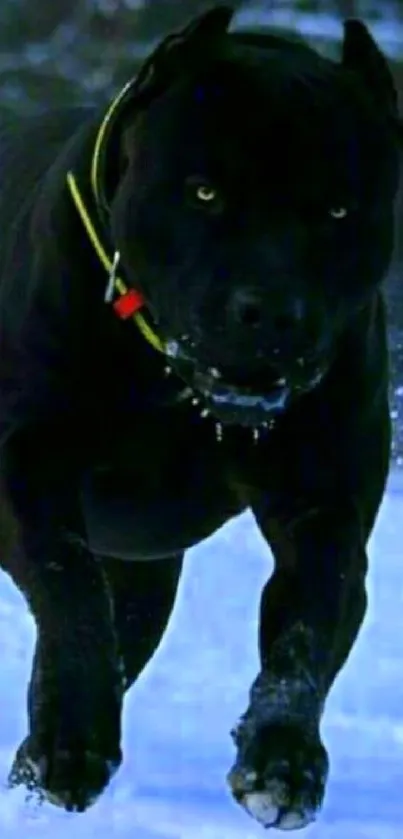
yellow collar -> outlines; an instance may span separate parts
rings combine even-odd
[[[121,277],[117,275],[117,270],[120,254],[116,252],[112,261],[108,256],[101,242],[84,201],[73,172],[69,171],[66,179],[69,190],[84,227],[97,255],[109,278],[105,300],[111,302],[114,290],[120,296],[114,305],[116,311],[122,317],[131,317],[143,336],[154,349],[162,353],[166,352],[166,347],[139,309],[144,306],[144,301],[139,292],[129,289]],[[126,97],[131,91],[134,80],[130,80],[115,98],[107,111],[97,134],[91,165],[91,185],[97,207],[107,213],[108,208],[102,186],[101,168],[105,154],[106,139],[109,135],[113,119],[119,106],[122,106]]]

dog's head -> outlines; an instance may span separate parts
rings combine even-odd
[[[385,275],[392,252],[394,199],[398,182],[397,106],[394,85],[385,61],[364,25],[356,21],[346,22],[341,63],[328,61],[303,44],[276,37],[235,36],[227,31],[231,15],[228,9],[218,7],[163,43],[149,60],[138,78],[137,93],[120,126],[121,172],[111,200],[112,233],[131,284],[142,291],[172,356],[193,364],[193,385],[202,393],[212,413],[224,422],[258,426],[296,396],[316,387],[329,368],[343,333],[370,299]]]

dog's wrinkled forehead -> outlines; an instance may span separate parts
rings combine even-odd
[[[313,201],[317,195],[324,199],[336,200],[335,189],[340,193],[353,193],[355,200],[368,197],[359,193],[376,186],[376,167],[382,163],[384,134],[368,97],[353,83],[348,84],[340,68],[315,57],[309,60],[272,50],[261,51],[242,49],[235,60],[217,60],[196,76],[178,81],[149,107],[148,120],[150,131],[147,140],[150,158],[152,154],[153,125],[158,122],[160,135],[163,123],[164,147],[157,155],[161,170],[172,165],[177,173],[220,179],[219,186],[234,190],[247,189],[255,191],[257,187],[270,187],[270,195],[277,203],[293,196],[297,183],[302,194],[308,191]]]
[[[139,118],[124,135],[124,154],[132,160],[140,158],[142,181],[167,183],[167,171],[174,170],[178,178],[191,174],[214,177],[216,172],[240,189],[243,182],[253,188],[257,181],[265,190],[270,180],[270,194],[277,202],[276,185],[286,201],[288,187],[302,178],[301,190],[306,192],[306,184],[323,195],[324,187],[334,193],[334,184],[346,192],[345,178],[354,180],[355,197],[368,201],[389,197],[396,192],[397,153],[392,147],[401,131],[397,110],[397,96],[392,76],[386,61],[365,25],[355,20],[345,21],[340,61],[329,61],[306,44],[273,34],[237,33],[227,31],[234,11],[229,6],[216,6],[176,34],[167,37],[149,57],[138,75],[133,92]],[[163,149],[157,141],[164,136]]]

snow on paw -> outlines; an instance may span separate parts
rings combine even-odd
[[[246,739],[241,726],[237,734],[242,744],[235,764],[228,776],[228,782],[235,800],[257,821],[264,827],[287,831],[302,829],[314,821],[322,805],[328,771],[328,761],[326,752],[319,738],[307,737],[306,731],[293,724],[288,725],[283,721],[254,729],[253,738]]]
[[[9,787],[24,786],[31,792],[36,792],[42,801],[47,801],[55,806],[71,811],[82,812],[92,806],[108,784],[120,765],[120,758],[109,759],[87,750],[80,752],[61,750],[56,750],[52,755],[46,756],[33,749],[29,738],[26,738],[17,751],[8,779]]]

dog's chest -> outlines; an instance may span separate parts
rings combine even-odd
[[[160,409],[156,411],[137,412],[131,417],[129,413],[116,424],[113,434],[110,429],[98,447],[96,459],[88,473],[83,494],[89,540],[94,552],[136,559],[163,556],[191,547],[212,533],[230,517],[241,511],[239,501],[229,486],[225,459],[215,438],[214,427],[210,428],[182,409]]]

